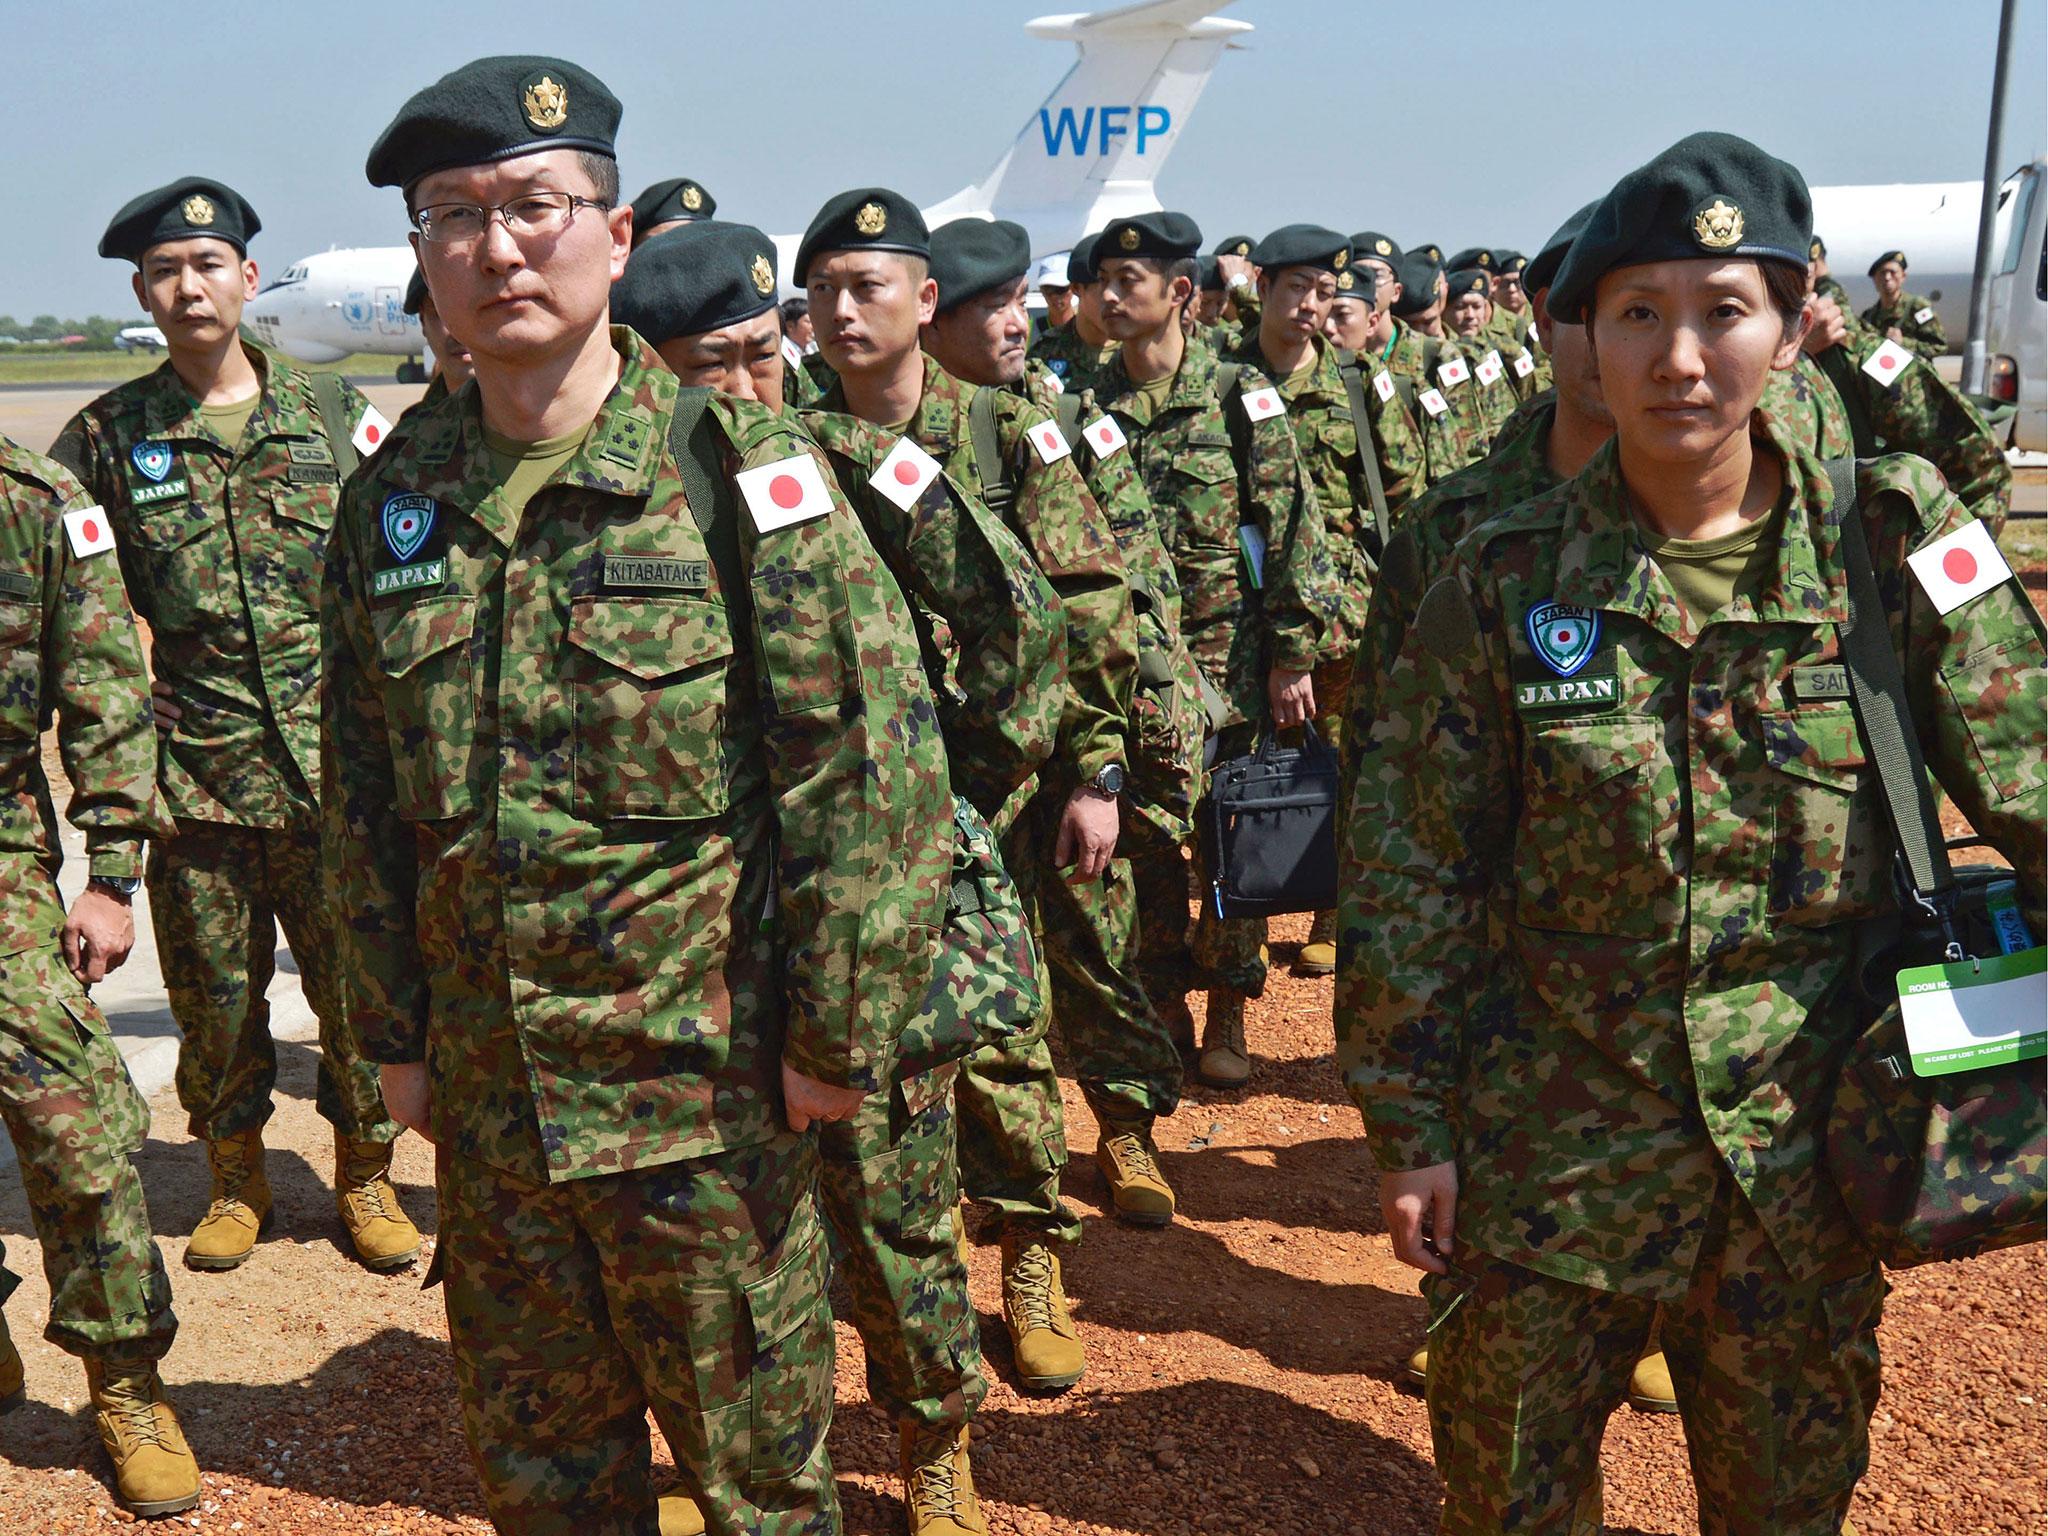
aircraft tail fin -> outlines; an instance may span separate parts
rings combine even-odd
[[[1032,232],[1034,255],[1058,250],[1111,219],[1160,207],[1152,186],[1224,50],[1252,25],[1208,14],[1231,0],[1144,0],[1114,10],[1048,16],[1026,23],[1033,37],[1076,43],[1080,56],[983,179],[924,213],[932,224],[963,216],[1007,218],[1023,224]]]

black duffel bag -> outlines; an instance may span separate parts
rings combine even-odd
[[[1208,792],[1198,813],[1215,914],[1225,918],[1250,918],[1331,909],[1337,890],[1336,810],[1339,772],[1338,759],[1308,724],[1300,748],[1281,746],[1268,728],[1249,754],[1219,763],[1212,772]]]

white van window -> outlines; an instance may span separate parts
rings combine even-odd
[[[2038,170],[2030,167],[2019,174],[2017,187],[2008,208],[2001,210],[2001,221],[2005,224],[2007,235],[2004,252],[1996,271],[2002,274],[2017,271],[2023,257],[2034,204],[2039,194],[2042,177]]]

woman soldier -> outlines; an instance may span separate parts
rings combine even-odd
[[[1858,923],[1889,903],[1892,836],[1840,672],[1847,594],[1838,520],[1860,515],[1927,762],[1974,827],[2013,862],[2038,928],[2043,889],[2042,628],[2024,592],[1929,464],[1903,455],[1861,465],[1857,508],[1832,508],[1824,465],[1755,413],[1770,372],[1793,366],[1801,339],[1810,200],[1800,173],[1734,136],[1691,136],[1622,180],[1594,211],[1547,298],[1553,316],[1585,325],[1616,434],[1579,475],[1470,534],[1422,602],[1365,743],[1348,822],[1337,1009],[1339,1055],[1382,1169],[1381,1202],[1397,1257],[1425,1272],[1431,1316],[1429,1403],[1448,1533],[1597,1531],[1600,1435],[1658,1310],[1706,1533],[1837,1532],[1863,1469],[1879,1380],[1876,1331],[1885,1284],[1820,1166],[1821,1121],[1857,1022],[1847,983]]]

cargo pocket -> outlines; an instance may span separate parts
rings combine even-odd
[[[748,1384],[750,1443],[749,1472],[754,1482],[785,1482],[803,1473],[817,1451],[833,1401],[834,1334],[825,1296],[825,1244],[815,1220],[806,1219],[807,1232],[777,1271],[741,1287],[753,1335],[753,1351]]]
[[[1851,705],[1846,702],[1764,713],[1760,718],[1765,759],[1775,772],[1769,797],[1772,818],[1766,908],[1773,925],[1820,926],[1871,914],[1879,906],[1888,872],[1890,843],[1880,835],[1875,796],[1866,787],[1873,778]]]
[[[40,605],[35,600],[0,596],[0,739],[31,742],[39,735],[42,656],[39,631]]]
[[[2040,749],[2039,733],[2048,681],[2037,661],[2039,643],[2031,636],[1981,650],[1940,675],[1950,708],[1965,721],[1984,781],[1998,800],[2007,801],[2040,790],[2048,775],[2048,759]]]
[[[477,605],[474,597],[435,596],[372,610],[379,666],[385,680],[381,689],[399,814],[411,821],[431,821],[462,814],[471,808],[468,768],[476,714],[474,670],[471,652]]]
[[[723,749],[727,680],[732,644],[722,604],[698,598],[578,598],[568,620],[575,721],[575,809],[584,819],[640,818],[685,820],[719,816],[729,806]]]
[[[71,1023],[80,1049],[79,1077],[89,1092],[94,1125],[79,1127],[82,1141],[97,1154],[129,1156],[143,1147],[150,1122],[148,1106],[133,1082],[103,1014],[67,970],[53,955],[51,982],[56,999]]]
[[[1527,731],[1523,772],[1523,804],[1516,837],[1517,918],[1523,924],[1536,929],[1643,938],[1653,937],[1674,920],[1677,879],[1666,844],[1675,829],[1675,804],[1667,806],[1659,771],[1664,759],[1662,722],[1654,717],[1622,717],[1539,725]]]
[[[194,628],[203,616],[214,612],[223,580],[233,581],[233,556],[225,538],[209,537],[226,529],[204,509],[186,499],[132,515],[133,542],[141,552],[141,564],[148,574],[151,624],[172,632]]]

